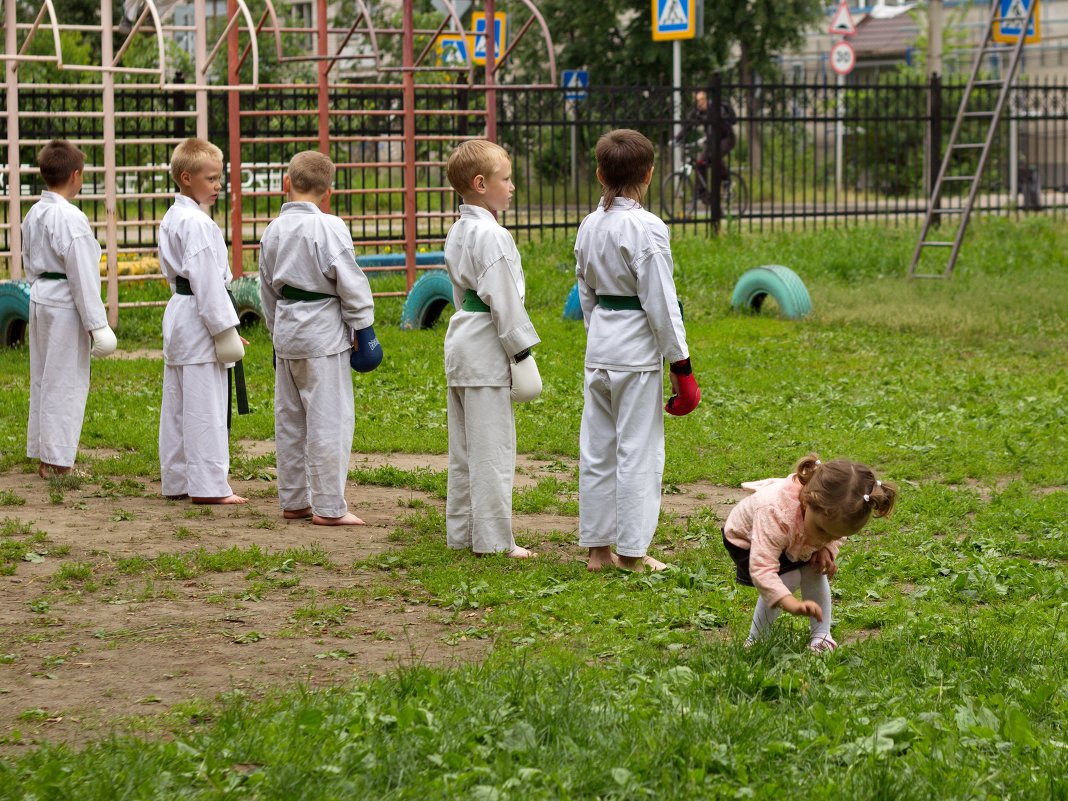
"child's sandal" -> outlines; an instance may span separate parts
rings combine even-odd
[[[838,646],[835,640],[828,635],[822,637],[812,639],[809,644],[809,650],[815,653],[821,653],[830,652],[836,650]]]

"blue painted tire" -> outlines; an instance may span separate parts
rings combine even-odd
[[[433,270],[425,273],[414,283],[404,303],[401,318],[401,329],[408,330],[432,328],[441,316],[446,306],[453,304],[453,287],[445,270]]]
[[[739,279],[732,294],[731,305],[736,310],[747,310],[758,313],[766,297],[770,295],[778,305],[782,316],[788,319],[795,320],[806,316],[812,312],[811,298],[804,284],[797,274],[789,268],[781,265],[766,265],[748,271]]]
[[[574,321],[583,321],[583,315],[580,300],[577,282],[570,290],[565,302],[563,312],[563,319]]]
[[[0,282],[0,345],[7,347],[19,346],[25,340],[28,326],[30,295],[30,286],[28,282],[21,280]]]
[[[262,321],[263,315],[259,277],[258,275],[242,276],[232,282],[230,288],[235,300],[239,319],[243,328],[255,325]]]

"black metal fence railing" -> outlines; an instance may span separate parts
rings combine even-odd
[[[599,199],[593,152],[598,135],[611,128],[630,127],[646,133],[658,150],[657,166],[646,204],[681,231],[711,233],[716,224],[758,230],[789,226],[845,226],[870,219],[910,225],[922,217],[940,158],[931,151],[947,139],[964,89],[962,83],[911,82],[879,77],[868,83],[718,83],[680,88],[681,112],[674,114],[675,91],[670,87],[590,87],[584,97],[572,100],[568,89],[508,90],[498,92],[498,140],[512,152],[517,198],[502,220],[519,238],[568,237]],[[339,165],[333,210],[346,218],[364,251],[400,246],[403,236],[403,156],[402,95],[399,88],[331,89],[331,143],[331,155]],[[999,125],[976,205],[978,212],[1018,214],[1039,209],[1060,217],[1068,206],[1068,85],[1019,81]],[[296,150],[317,147],[317,91],[311,86],[268,90],[242,95],[240,119],[229,120],[224,95],[211,95],[209,135],[226,153],[230,125],[240,124],[242,139],[242,181],[242,243],[254,245],[282,199],[265,193],[280,189],[283,166]],[[437,247],[447,231],[456,203],[441,167],[457,138],[482,131],[485,121],[485,94],[446,86],[417,90],[417,178],[418,236],[423,247]],[[189,93],[125,90],[116,94],[119,166],[166,165],[175,140],[195,131],[193,119],[174,115],[193,106]],[[24,195],[38,194],[42,187],[31,161],[40,143],[55,136],[90,142],[102,138],[101,100],[97,91],[20,90],[20,111],[50,113],[19,116]],[[154,248],[157,227],[173,192],[166,170],[143,169],[119,173],[120,248],[137,250]],[[89,171],[80,206],[101,229],[105,221],[103,173]],[[214,214],[231,238],[230,194],[225,192]],[[102,146],[85,145],[89,164],[102,165]],[[0,150],[6,160],[6,118],[0,114]],[[695,113],[699,91],[708,96],[708,113]],[[0,251],[9,249],[10,231],[0,228]],[[732,137],[723,136],[720,125],[733,115]],[[7,222],[8,205],[0,202],[0,222]],[[0,193],[8,192],[6,171],[1,173]],[[134,191],[159,196],[131,200]]]

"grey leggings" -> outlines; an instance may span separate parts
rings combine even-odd
[[[830,636],[831,618],[831,595],[827,577],[810,565],[806,564],[799,569],[783,574],[780,578],[792,594],[800,585],[802,598],[818,603],[823,613],[823,622],[817,622],[814,618],[810,618],[810,631],[812,640],[823,639]],[[751,640],[755,641],[765,634],[782,611],[779,607],[770,607],[760,595],[754,614],[749,636]]]

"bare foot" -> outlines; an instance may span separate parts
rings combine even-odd
[[[616,567],[620,566],[617,557],[611,550],[611,546],[601,546],[589,548],[589,558],[586,569],[590,572],[597,572],[606,567]]]
[[[248,499],[232,493],[231,495],[223,497],[191,497],[191,501],[195,504],[230,505],[247,503]]]
[[[38,475],[42,478],[48,479],[53,476],[65,475],[71,473],[73,468],[69,466],[62,466],[46,463],[42,461],[39,466],[38,471]]]
[[[537,554],[534,552],[519,546],[515,546],[511,551],[506,554],[508,558],[521,559],[536,558]]]
[[[330,526],[361,525],[367,525],[364,521],[351,513],[346,513],[344,516],[332,518],[315,515],[311,516],[313,525]]]
[[[643,572],[646,570],[657,572],[665,570],[668,565],[650,556],[638,557],[617,556],[617,566],[623,569],[635,572]]]
[[[310,506],[294,510],[283,510],[283,519],[306,519],[313,516],[312,508]]]

